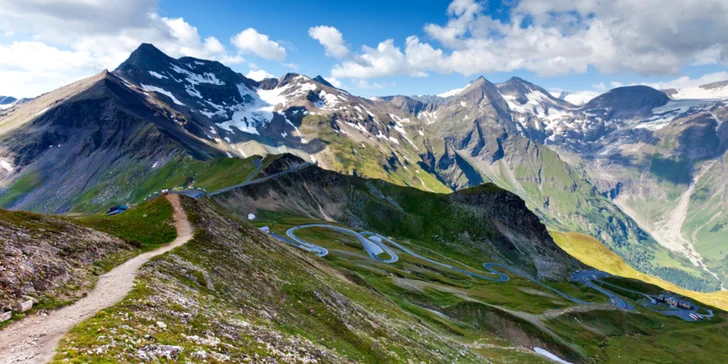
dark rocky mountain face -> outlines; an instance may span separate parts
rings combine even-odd
[[[0,137],[0,157],[11,164],[13,170],[1,177],[10,183],[3,196],[3,205],[18,209],[64,212],[79,204],[84,204],[89,199],[103,198],[107,194],[117,194],[124,190],[112,184],[95,196],[84,195],[96,187],[100,187],[117,178],[141,177],[153,169],[154,163],[185,153],[204,158],[222,155],[218,151],[186,132],[179,121],[168,116],[168,112],[151,104],[140,94],[126,87],[123,80],[105,72],[70,86],[70,94],[51,93],[10,111],[0,125],[9,126],[15,121],[26,119],[26,123]],[[37,114],[27,114],[56,97],[55,106],[47,107]]]
[[[14,103],[18,100],[16,98],[9,96],[0,96],[0,105],[9,105]]]
[[[671,99],[663,92],[659,91],[647,86],[630,86],[628,87],[620,87],[612,90],[593,99],[583,106],[582,110],[598,115],[607,120],[618,119],[624,119],[640,117],[644,117],[652,115],[652,110],[665,105]]]

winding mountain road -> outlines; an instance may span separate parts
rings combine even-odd
[[[614,293],[594,283],[593,280],[598,280],[598,276],[606,277],[609,274],[595,271],[578,271],[573,273],[572,278],[573,281],[579,282],[609,297],[613,305],[618,308],[626,310],[636,310],[633,306]]]
[[[71,305],[60,309],[48,312],[46,316],[36,314],[14,323],[0,331],[0,363],[6,364],[15,363],[31,364],[38,363],[45,363],[51,360],[61,338],[73,327],[104,309],[112,306],[124,299],[134,286],[134,280],[141,266],[152,258],[165,253],[188,242],[192,237],[192,228],[176,194],[165,196],[172,206],[174,211],[174,221],[178,237],[170,243],[155,250],[138,255],[100,277],[94,288],[83,298]]]
[[[423,256],[399,244],[388,238],[381,235],[368,232],[363,232],[362,235],[371,235],[377,240],[383,240],[410,255],[414,257],[442,267],[456,271],[475,278],[498,282],[504,282],[509,280],[508,276],[489,267],[489,263],[484,264],[484,268],[488,270],[492,274],[498,276],[498,278],[490,277],[468,271],[464,269],[452,266]]]
[[[495,277],[472,272],[468,270],[425,257],[386,237],[369,231],[359,232],[343,227],[326,224],[308,224],[291,227],[287,231],[288,239],[272,232],[271,235],[292,245],[308,251],[313,252],[322,257],[329,253],[327,249],[306,241],[296,236],[295,231],[302,229],[315,227],[329,229],[356,237],[360,242],[371,258],[383,263],[396,263],[399,259],[397,254],[389,248],[387,244],[392,246],[407,254],[435,265],[461,273],[479,279],[497,282],[505,282],[509,280],[509,276],[495,269],[496,268],[508,271],[524,278],[552,292],[573,303],[586,305],[592,303],[581,300],[549,286],[519,269],[493,262],[483,263],[482,267]],[[608,273],[593,270],[575,271],[571,278],[572,281],[581,283],[609,297],[612,303],[616,308],[629,311],[636,311],[635,307],[615,293],[601,286],[607,285],[641,295],[649,299],[652,304],[656,303],[655,297],[644,293],[627,289],[602,281],[601,278],[610,277]],[[691,322],[690,313],[697,314],[697,306],[690,310],[666,310],[662,311],[643,305],[647,309],[661,314],[679,317]],[[390,258],[384,259],[378,255],[384,253],[388,254]],[[707,315],[699,315],[705,318],[712,317],[712,311]]]
[[[312,163],[306,163],[298,165],[286,170],[279,172],[257,179],[253,180],[252,178],[256,176],[260,171],[262,167],[262,161],[256,161],[257,167],[255,171],[242,183],[227,187],[213,192],[207,193],[207,196],[211,197],[228,191],[253,184],[260,183],[279,176],[297,171],[313,165]]]
[[[329,229],[356,237],[362,244],[364,248],[371,257],[376,260],[385,263],[394,263],[398,261],[398,255],[384,244],[385,240],[388,244],[414,257],[442,267],[448,269],[462,273],[468,276],[484,280],[499,282],[504,282],[510,280],[507,275],[494,269],[495,268],[505,269],[515,274],[525,278],[547,289],[572,302],[579,304],[589,304],[589,302],[584,301],[557,290],[545,284],[525,273],[515,268],[496,263],[484,263],[483,268],[496,277],[491,277],[476,273],[425,257],[386,237],[372,232],[366,231],[360,233],[350,229],[328,224],[307,224],[293,227],[287,230],[287,235],[297,243],[294,245],[309,251],[316,251],[316,248],[326,250],[326,254],[318,256],[325,256],[329,251],[325,249],[295,236],[294,232],[299,229],[316,227]],[[388,259],[383,259],[378,256],[384,251],[391,257]],[[278,237],[275,233],[273,236]]]

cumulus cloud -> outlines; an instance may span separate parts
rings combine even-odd
[[[35,96],[106,68],[113,69],[127,57],[142,42],[152,43],[172,57],[188,56],[218,60],[227,64],[241,63],[245,60],[238,55],[228,53],[222,43],[215,37],[202,37],[196,28],[181,18],[159,17],[157,0],[130,0],[121,2],[42,0],[0,1],[0,30],[8,34],[30,34],[33,40],[16,41],[9,44],[0,44],[0,93],[16,96]]]
[[[249,71],[246,75],[246,77],[252,79],[256,81],[261,81],[267,78],[275,78],[275,76],[261,69],[257,69],[259,70],[253,70]]]
[[[681,67],[692,64],[710,64],[728,61],[728,32],[721,31],[728,23],[728,2],[721,0],[688,0],[680,1],[644,0],[584,1],[558,0],[546,2],[539,0],[522,0],[510,10],[508,19],[503,21],[486,14],[482,3],[471,0],[454,0],[447,8],[448,21],[444,24],[425,24],[424,31],[434,42],[424,42],[415,36],[407,37],[402,49],[391,39],[384,40],[375,47],[363,46],[361,51],[334,67],[331,74],[337,77],[367,78],[400,75],[424,75],[429,72],[458,73],[468,76],[481,73],[527,70],[546,76],[585,72],[591,67],[605,73],[632,71],[645,75],[677,74]]]
[[[396,84],[394,83],[377,83],[379,82],[369,83],[367,80],[363,79],[358,79],[360,80],[356,80],[355,86],[359,89],[365,89],[369,90],[380,89],[384,89],[384,88],[396,86]]]
[[[308,32],[309,36],[318,41],[325,48],[325,55],[341,59],[345,57],[350,52],[344,42],[342,33],[335,27],[321,25],[319,26],[309,28]]]
[[[327,81],[335,87],[338,88],[342,88],[343,85],[341,81],[338,79],[334,77],[328,77],[324,79]]]
[[[248,28],[237,34],[231,38],[231,43],[244,53],[253,53],[265,59],[270,60],[283,61],[287,56],[285,48],[281,46],[278,42],[270,40],[268,36],[260,33],[255,28]]]
[[[584,91],[579,91],[571,93],[565,96],[563,99],[575,105],[582,105],[587,103],[594,98],[600,95],[600,93],[595,91],[583,90]]]
[[[695,87],[711,83],[728,80],[728,72],[724,71],[717,72],[706,74],[698,78],[692,78],[684,76],[665,82],[649,83],[642,83],[645,85],[658,89],[665,89],[680,88]]]
[[[568,91],[558,88],[554,88],[549,91],[552,96],[563,99],[575,105],[581,105],[585,104],[594,98],[600,95],[602,93],[592,90]]]

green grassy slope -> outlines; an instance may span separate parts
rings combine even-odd
[[[152,250],[175,239],[176,231],[172,223],[173,208],[165,198],[157,198],[143,203],[121,214],[111,216],[93,215],[74,217],[73,220],[78,223],[97,230],[103,231],[126,240],[132,242],[144,251]]]
[[[402,259],[394,264],[383,264],[368,257],[357,240],[326,229],[299,229],[299,236],[329,249],[330,255],[321,259],[261,234],[244,220],[206,199],[195,201],[183,197],[183,203],[196,230],[194,240],[145,266],[130,297],[74,328],[62,342],[54,362],[78,363],[135,362],[155,353],[168,352],[172,361],[295,361],[383,363],[430,362],[496,362],[547,363],[528,348],[538,345],[574,363],[665,362],[715,363],[727,354],[726,314],[719,311],[713,320],[692,324],[640,309],[638,314],[615,310],[603,295],[577,284],[552,282],[546,283],[595,305],[577,306],[514,274],[508,282],[500,283],[477,280],[396,251]],[[429,241],[411,238],[398,241],[425,256],[481,273],[480,263],[493,259],[476,247],[462,243],[458,250]],[[253,222],[282,234],[291,226],[322,221],[280,212],[262,212]],[[661,289],[653,286],[639,286],[657,292]]]
[[[194,240],[145,266],[132,293],[124,301],[76,327],[61,344],[54,362],[136,362],[150,353],[175,347],[169,361],[256,362],[301,362],[315,360],[321,363],[361,362],[404,362],[408,360],[431,362],[482,362],[482,358],[468,351],[452,338],[432,329],[365,286],[358,284],[355,276],[317,259],[308,257],[273,240],[208,201],[195,202],[184,198],[184,203],[196,229]]]
[[[383,181],[343,175],[313,167],[292,174],[215,196],[216,201],[244,216],[252,212],[285,212],[314,218],[332,220],[395,237],[414,239],[458,251],[465,246],[474,247],[499,261],[517,265],[530,272],[547,277],[565,279],[578,264],[553,243],[537,217],[529,212],[520,198],[492,184],[486,184],[446,195],[404,187]]]
[[[311,228],[297,231],[297,236],[327,248],[330,253],[325,259],[329,263],[354,274],[368,287],[387,297],[401,308],[439,330],[456,337],[473,351],[494,362],[538,362],[539,358],[511,347],[540,346],[574,362],[618,363],[643,362],[669,363],[682,362],[710,363],[728,353],[726,348],[713,346],[728,342],[728,333],[724,332],[726,315],[719,311],[713,322],[691,323],[667,317],[639,308],[639,313],[630,313],[612,309],[606,297],[585,287],[568,283],[546,282],[551,286],[598,305],[578,306],[554,297],[551,292],[511,274],[511,281],[498,283],[475,280],[417,259],[395,249],[401,260],[394,264],[379,263],[369,258],[356,239],[327,229]],[[479,263],[490,258],[467,246],[457,251],[414,239],[399,241],[424,256],[443,261],[448,261],[462,268],[478,271]],[[607,249],[601,244],[585,246],[570,239],[573,245],[567,245],[559,232],[554,234],[567,251],[574,252],[577,248],[588,253],[581,255],[607,264],[601,266],[604,270],[628,276],[628,272],[638,273],[613,253],[607,255],[594,253],[600,249]],[[288,214],[264,213],[254,221],[256,226],[268,226],[281,235],[291,226],[309,223],[327,223]],[[663,293],[665,288],[675,289],[682,294],[686,292],[667,282],[643,275],[637,276],[654,284],[616,279],[612,283],[655,294]],[[627,295],[627,299],[637,306],[633,298]],[[692,298],[705,297],[700,292]]]
[[[512,145],[507,155],[519,157],[512,159],[504,159],[497,162],[494,168],[487,168],[486,175],[494,182],[524,198],[529,208],[537,214],[551,230],[569,232],[579,232],[596,238],[621,257],[630,265],[640,271],[663,278],[694,290],[712,291],[717,288],[715,280],[699,269],[686,259],[672,254],[641,229],[636,222],[623,212],[609,200],[600,194],[597,188],[589,182],[584,171],[568,164],[560,158],[556,152],[528,141],[521,141]]]
[[[699,301],[728,311],[728,292],[720,291],[708,293],[685,290],[672,283],[650,275],[639,272],[626,263],[623,259],[610,250],[597,240],[586,235],[575,233],[564,233],[552,231],[551,234],[558,245],[567,252],[589,266],[618,276],[635,279],[645,282]]]
[[[235,158],[217,158],[203,161],[187,156],[179,156],[169,161],[162,166],[143,173],[135,175],[135,168],[123,175],[108,180],[88,190],[74,200],[74,211],[93,212],[102,211],[106,207],[116,204],[136,203],[141,201],[150,194],[164,188],[183,187],[198,187],[212,191],[242,182],[257,168],[253,162],[258,156],[243,159]],[[116,187],[123,186],[124,193],[106,198],[103,205],[99,203],[98,197],[111,185]]]

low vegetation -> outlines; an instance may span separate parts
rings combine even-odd
[[[152,250],[161,245],[172,241],[176,236],[176,231],[172,222],[173,208],[165,198],[157,198],[145,202],[121,214],[111,216],[97,215],[91,215],[76,217],[72,219],[82,225],[99,230],[124,239],[144,251]]]
[[[618,256],[594,238],[578,233],[565,233],[552,231],[551,234],[557,244],[568,253],[588,265],[597,269],[622,277],[636,279],[662,288],[696,300],[705,304],[725,310],[728,310],[728,292],[724,291],[720,291],[708,293],[691,291],[683,289],[674,284],[652,276],[639,272],[627,264]]]
[[[466,347],[424,324],[369,288],[356,283],[355,278],[318,259],[281,244],[208,201],[197,203],[185,198],[184,204],[197,230],[194,239],[182,247],[151,262],[144,267],[134,290],[124,301],[76,327],[61,343],[55,362],[87,363],[118,362],[135,362],[146,360],[192,361],[318,362],[327,363],[358,362],[405,362],[410,359],[417,362],[483,362],[480,357],[468,351]]]

